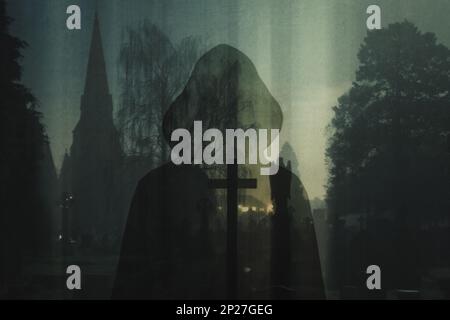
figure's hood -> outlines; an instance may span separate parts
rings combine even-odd
[[[163,129],[165,137],[169,142],[172,131],[178,128],[188,129],[192,134],[194,121],[202,121],[204,130],[208,128],[216,128],[222,130],[240,128],[245,129],[249,128],[262,129],[281,129],[282,121],[282,113],[279,104],[273,97],[259,76],[254,65],[247,56],[240,51],[228,45],[218,45],[206,53],[198,60],[184,89],[170,106],[164,118]]]

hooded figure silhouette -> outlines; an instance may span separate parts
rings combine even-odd
[[[235,298],[251,299],[258,298],[292,299],[325,297],[316,238],[307,194],[300,181],[280,159],[278,173],[272,176],[260,176],[260,165],[238,165],[237,172],[238,178],[253,178],[257,188],[237,189],[237,220],[235,233],[236,255],[234,263],[236,271],[232,279],[226,268],[230,266],[229,241],[230,232],[227,228],[227,190],[211,189],[211,179],[226,177],[227,165],[204,166],[168,163],[148,173],[138,184],[131,205],[122,243],[120,258],[112,297],[119,299],[205,299],[226,298],[229,291],[230,282],[234,282]],[[281,108],[262,81],[250,59],[238,50],[227,45],[219,45],[202,56],[196,64],[184,89],[168,109],[163,122],[163,131],[169,141],[173,129],[184,128],[193,132],[194,121],[202,121],[204,129],[217,128],[223,132],[227,129],[280,129],[282,122]]]

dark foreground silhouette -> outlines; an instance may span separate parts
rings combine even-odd
[[[286,168],[280,159],[280,169],[276,175],[265,178],[254,174],[256,168],[240,168],[239,175],[247,174],[256,179],[256,188],[251,191],[239,189],[238,193],[239,205],[237,217],[236,234],[237,239],[236,276],[231,279],[226,269],[230,264],[230,248],[227,244],[227,226],[223,200],[228,194],[211,188],[211,176],[220,175],[224,168],[203,168],[191,165],[176,165],[169,163],[148,173],[139,183],[134,194],[122,243],[121,253],[113,295],[117,299],[135,298],[140,299],[212,299],[229,297],[230,280],[236,284],[236,298],[272,298],[276,299],[315,298],[325,298],[316,238],[307,195],[299,179]],[[198,61],[184,90],[167,111],[163,127],[167,137],[174,128],[192,129],[194,120],[201,120],[211,128],[280,128],[282,120],[281,110],[259,77],[251,61],[243,54],[232,47],[221,45],[208,52]]]

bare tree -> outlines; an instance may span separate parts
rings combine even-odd
[[[184,38],[179,44],[174,45],[162,31],[147,21],[145,21],[136,28],[127,28],[119,56],[119,80],[121,91],[118,115],[118,125],[122,144],[126,153],[130,155],[147,157],[155,165],[160,164],[168,157],[168,146],[164,138],[162,127],[163,116],[171,102],[182,89],[188,78],[194,64],[200,56],[203,46],[200,39],[193,37]]]

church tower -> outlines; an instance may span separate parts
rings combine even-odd
[[[70,157],[71,179],[71,191],[74,198],[72,218],[72,231],[76,238],[86,235],[101,237],[114,230],[114,226],[119,218],[115,208],[119,169],[121,164],[122,154],[118,133],[113,122],[113,110],[112,97],[109,90],[98,16],[96,13],[95,17],[90,48],[84,91],[81,97],[81,111],[80,118],[73,132],[73,140]]]

